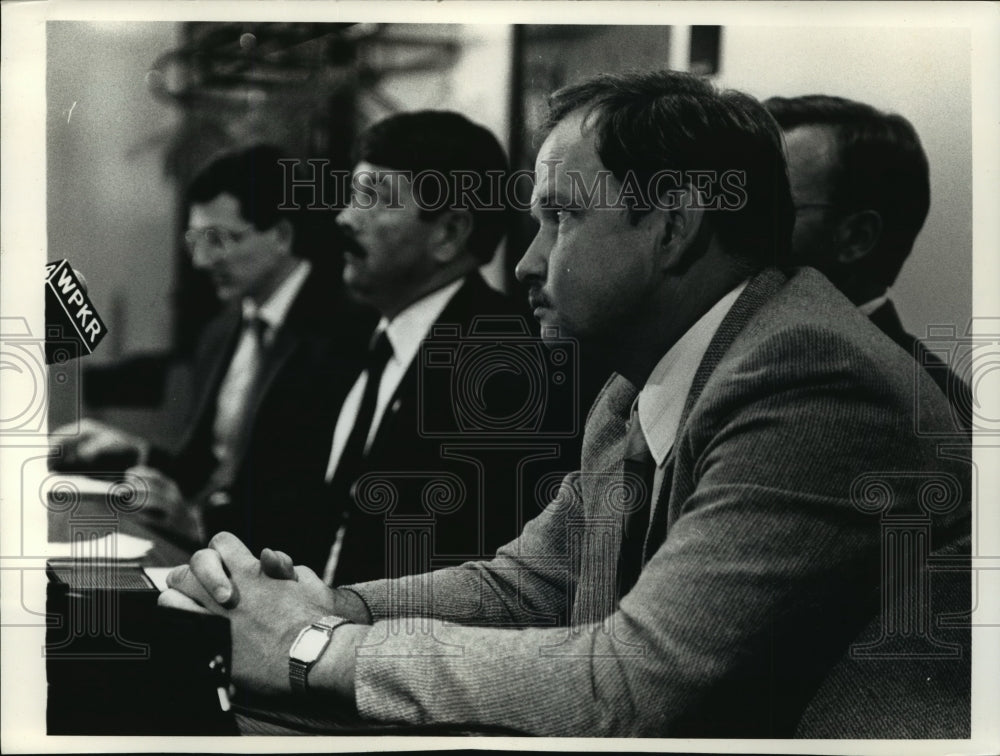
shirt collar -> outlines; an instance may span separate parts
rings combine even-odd
[[[667,352],[657,364],[637,397],[639,421],[648,446],[657,466],[662,466],[674,442],[683,409],[697,370],[717,329],[746,285],[746,280],[724,296],[693,325]]]
[[[880,296],[862,304],[858,305],[859,311],[866,316],[869,317],[877,310],[887,302],[889,298],[888,291]]]
[[[425,296],[396,315],[391,321],[383,317],[377,326],[376,331],[385,330],[393,349],[393,359],[403,365],[409,365],[419,349],[420,345],[448,303],[465,281],[460,278]]]
[[[311,270],[311,263],[303,259],[286,277],[265,302],[258,307],[251,298],[244,298],[242,304],[243,320],[248,321],[256,317],[264,321],[271,332],[282,324],[298,293]]]

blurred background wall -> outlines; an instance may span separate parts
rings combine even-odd
[[[182,183],[216,151],[257,140],[279,141],[300,158],[327,158],[334,167],[350,167],[349,142],[363,126],[392,112],[429,107],[456,109],[492,129],[510,153],[514,167],[532,167],[540,115],[548,91],[596,72],[667,66],[694,70],[758,96],[822,93],[852,97],[907,116],[919,131],[931,163],[932,212],[893,293],[906,327],[920,336],[930,324],[954,323],[962,330],[971,315],[971,127],[969,37],[962,29],[616,26],[356,24],[89,23],[49,22],[47,31],[48,259],[69,258],[91,281],[91,295],[110,329],[110,336],[85,366],[89,411],[115,422],[173,433],[187,394],[183,371],[165,371],[167,354],[187,352],[215,304],[205,282],[193,272],[178,243],[184,221],[178,199]],[[522,216],[487,276],[497,288],[510,287],[512,266],[529,241],[534,227]],[[51,412],[54,424],[68,411],[54,393]],[[102,379],[107,386],[131,386],[133,395],[99,390]],[[322,224],[314,242],[322,250]],[[125,364],[132,372],[110,369]]]
[[[170,301],[175,263],[175,187],[165,176],[164,148],[180,121],[180,111],[151,97],[145,76],[157,54],[178,44],[178,26],[170,23],[131,24],[58,22],[48,24],[47,121],[48,260],[68,258],[92,283],[90,295],[111,329],[94,360],[116,360],[131,352],[171,349],[173,334]]]
[[[916,336],[925,335],[927,325],[955,325],[961,335],[971,317],[972,245],[972,170],[971,41],[968,29],[954,28],[917,29],[869,28],[726,27],[720,82],[762,98],[775,95],[833,94],[865,102],[883,110],[897,112],[912,121],[930,161],[931,205],[926,223],[891,293],[903,322]]]

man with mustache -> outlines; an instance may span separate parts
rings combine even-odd
[[[473,562],[401,581],[377,581],[330,591],[308,570],[294,568],[286,555],[264,550],[259,559],[226,533],[170,575],[160,604],[221,614],[231,619],[236,684],[263,693],[335,697],[375,721],[561,736],[789,736],[813,690],[877,606],[881,530],[864,484],[869,474],[893,488],[893,514],[919,513],[917,488],[929,477],[953,486],[933,510],[934,534],[942,539],[968,521],[964,466],[937,457],[933,439],[915,434],[911,362],[820,274],[810,269],[788,273],[773,266],[787,257],[793,217],[779,129],[757,101],[680,72],[602,76],[562,89],[550,98],[549,130],[536,162],[535,206],[539,232],[517,267],[547,338],[557,331],[605,349],[616,369],[589,413],[579,472],[568,475],[550,505],[490,561]],[[735,207],[715,205],[711,185],[726,176],[742,189],[744,200]],[[949,410],[941,393],[932,387],[916,397],[927,417],[942,420]],[[682,177],[677,192],[658,194],[659,178]],[[610,201],[580,190],[606,180]]]
[[[327,475],[331,511],[340,518],[328,530],[322,561],[295,555],[332,585],[426,571],[431,567],[489,556],[518,533],[524,520],[540,510],[531,504],[532,482],[578,447],[571,436],[541,444],[547,423],[519,423],[521,405],[530,401],[522,359],[544,371],[547,357],[523,303],[489,287],[478,270],[491,260],[506,231],[508,216],[501,191],[508,172],[506,156],[493,134],[453,111],[421,111],[394,115],[371,126],[358,140],[350,203],[336,219],[344,238],[344,284],[355,299],[375,308],[382,318],[369,338],[369,360],[344,400],[332,439]],[[538,409],[551,417],[560,399],[549,392]],[[511,496],[521,497],[526,506],[511,507]]]

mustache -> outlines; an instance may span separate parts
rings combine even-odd
[[[334,225],[335,231],[335,240],[342,254],[351,254],[355,256],[363,257],[367,255],[367,252],[361,244],[356,239],[352,231],[339,225]]]
[[[528,296],[529,306],[533,309],[541,307],[547,308],[551,306],[550,300],[544,293],[540,286],[529,286]]]

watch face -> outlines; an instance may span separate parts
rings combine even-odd
[[[327,632],[311,627],[310,626],[294,645],[293,649],[291,650],[290,657],[299,661],[310,663],[315,661],[326,646],[329,640],[329,636]]]

